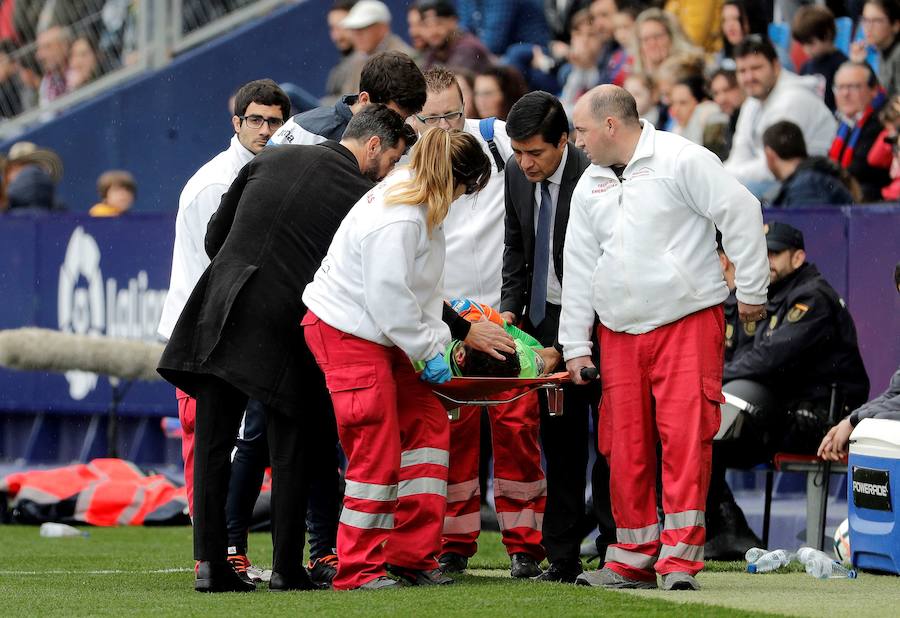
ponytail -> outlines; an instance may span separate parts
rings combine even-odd
[[[427,130],[411,151],[410,168],[412,173],[410,178],[389,188],[385,197],[385,205],[407,204],[424,206],[426,210],[427,229],[429,234],[445,220],[453,201],[455,188],[458,182],[477,191],[483,188],[490,176],[490,164],[480,145],[474,137],[461,131],[434,128]]]

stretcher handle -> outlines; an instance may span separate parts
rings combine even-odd
[[[592,366],[593,367],[585,367],[581,368],[580,372],[580,376],[582,380],[587,381],[593,381],[599,379],[599,372],[597,368]]]

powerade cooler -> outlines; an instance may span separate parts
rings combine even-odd
[[[900,421],[877,419],[863,419],[851,433],[848,464],[850,479],[848,486],[848,504],[851,554],[853,567],[878,570],[900,574],[900,522],[897,517],[900,510]]]

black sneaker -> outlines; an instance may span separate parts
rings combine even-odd
[[[287,575],[283,575],[277,572],[272,573],[269,583],[269,592],[275,592],[298,591],[304,591],[321,589],[323,587],[312,582],[305,570],[301,568],[299,572],[291,576]]]
[[[227,556],[227,560],[232,566],[236,574],[245,582],[254,584],[256,583],[250,575],[248,571],[252,566],[248,558],[245,554],[236,554]]]
[[[463,573],[467,567],[468,561],[467,557],[453,552],[449,552],[442,555],[438,558],[439,567],[443,573]]]
[[[317,585],[330,587],[336,575],[338,564],[338,557],[334,554],[329,554],[315,560],[311,560],[307,567],[311,580]]]
[[[537,561],[532,557],[525,553],[516,553],[511,555],[511,564],[510,573],[511,577],[520,579],[531,578],[541,575],[542,571]]]
[[[418,586],[447,585],[453,584],[454,580],[448,577],[438,568],[430,570],[419,570],[409,569],[392,565],[387,565],[387,570],[398,577],[411,585]]]
[[[574,584],[576,579],[583,571],[580,561],[559,561],[551,564],[547,570],[540,575],[534,578],[534,581],[567,583]]]
[[[230,562],[224,560],[220,562],[200,561],[195,565],[195,591],[214,593],[221,592],[249,592],[257,590],[255,584],[240,577]]]

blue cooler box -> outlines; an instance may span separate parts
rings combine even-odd
[[[878,570],[900,574],[900,523],[897,516],[900,511],[900,421],[876,419],[863,419],[851,433],[848,464],[848,501],[850,544],[853,567]]]

